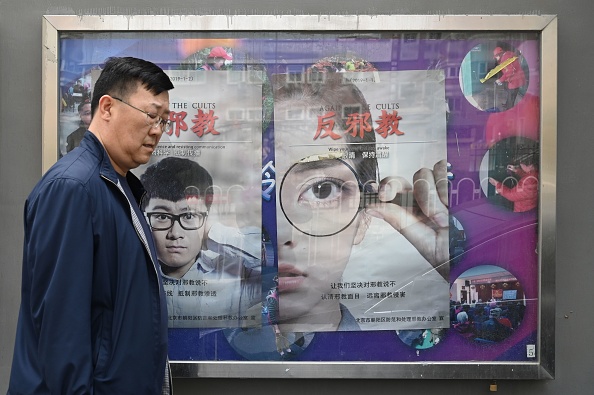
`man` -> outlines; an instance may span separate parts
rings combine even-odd
[[[152,230],[163,275],[163,280],[167,298],[169,318],[169,327],[246,327],[261,324],[261,239],[260,218],[253,216],[259,201],[251,203],[242,196],[237,198],[235,218],[227,218],[228,222],[235,221],[237,226],[224,226],[210,214],[214,188],[220,190],[219,186],[213,187],[213,179],[207,170],[194,161],[185,158],[167,157],[147,168],[141,179],[147,190],[145,213]],[[257,307],[258,315],[248,314],[248,309]]]
[[[85,100],[79,104],[78,108],[78,112],[80,119],[79,126],[80,127],[67,136],[67,144],[66,151],[69,152],[79,145],[90,124],[92,112],[91,111],[91,105],[90,100]]]
[[[507,94],[505,108],[507,110],[513,107],[520,89],[526,84],[526,78],[519,59],[515,55],[512,51],[505,51],[500,47],[496,47],[494,51],[494,57],[499,65],[514,57],[517,58],[501,70],[502,76],[494,82],[498,85],[502,85],[506,83]]]
[[[92,103],[92,122],[80,145],[57,162],[33,189],[25,204],[24,218],[25,238],[24,242],[21,305],[8,394],[153,394],[170,393],[169,376],[167,368],[167,318],[166,305],[150,231],[139,209],[139,200],[143,193],[141,183],[128,171],[148,161],[163,132],[169,129],[169,90],[173,88],[170,79],[158,66],[137,58],[109,58],[95,85]]]
[[[224,48],[220,47],[215,47],[211,49],[211,50],[208,56],[205,64],[197,70],[221,70],[225,65],[225,61],[231,61],[233,57],[229,55]]]
[[[489,319],[482,324],[481,329],[480,337],[486,340],[497,342],[499,342],[509,337],[512,332],[511,328],[504,325],[500,322],[501,312],[500,308],[496,307],[491,309],[489,313]]]
[[[516,185],[510,188],[505,185],[501,182],[489,176],[489,183],[495,187],[496,194],[500,194],[504,198],[513,203],[513,212],[525,212],[535,209],[538,205],[539,170],[536,155],[531,154],[527,154],[520,157],[517,161],[518,164],[511,164],[507,166],[508,171],[514,173],[519,179]]]

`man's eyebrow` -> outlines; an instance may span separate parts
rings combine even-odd
[[[154,207],[153,206],[152,211],[160,210],[161,211],[170,212],[170,211],[169,207],[161,205],[158,205]]]
[[[151,106],[157,111],[157,115],[159,115],[158,112],[166,106],[153,101],[152,101],[148,104]],[[170,111],[168,110],[164,113],[160,115],[169,115]]]
[[[151,210],[155,211],[160,210],[168,213],[172,213],[173,210],[168,206],[164,205],[157,205]],[[187,211],[188,209],[187,207],[183,207],[179,210],[182,212]]]
[[[312,161],[303,163],[299,163],[290,170],[296,174],[306,172],[312,170],[330,169],[346,167],[344,164],[335,160],[320,160],[316,161]]]

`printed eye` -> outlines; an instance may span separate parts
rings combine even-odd
[[[314,196],[318,199],[325,199],[337,193],[338,186],[331,182],[323,182],[317,183],[311,187],[311,191]]]
[[[327,208],[334,207],[339,202],[343,195],[343,181],[335,179],[324,179],[317,181],[313,180],[308,184],[304,185],[303,190],[299,196],[299,203],[303,205],[308,205],[319,208]]]
[[[167,214],[163,213],[157,213],[152,215],[153,219],[160,222],[167,222],[171,220],[171,216]]]
[[[188,213],[181,214],[180,216],[183,220],[190,221],[196,219],[200,217],[200,214],[195,213],[191,212],[186,212]]]

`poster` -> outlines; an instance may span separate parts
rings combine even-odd
[[[443,328],[449,326],[447,230],[448,224],[446,163],[446,107],[443,71],[384,71],[378,72],[350,72],[325,74],[322,79],[312,79],[312,75],[273,75],[274,118],[277,188],[278,285],[280,308],[279,326],[289,331],[380,330]],[[380,199],[373,193],[378,191],[381,181],[397,195]],[[416,241],[419,233],[423,235],[422,249],[427,246],[424,257],[409,240]],[[427,211],[430,218],[419,211],[417,200],[431,200]],[[415,173],[424,168],[432,179],[421,178],[413,180]],[[422,198],[414,195],[413,188],[431,188]],[[444,201],[440,201],[437,191],[441,182]],[[442,256],[435,256],[434,250],[446,251]]]
[[[134,170],[148,190],[143,209],[151,227],[157,250],[167,301],[170,328],[216,328],[260,326],[261,272],[261,207],[260,200],[261,116],[262,76],[256,72],[227,71],[218,73],[185,70],[167,72],[176,87],[170,94],[170,110],[171,130],[164,134],[149,163]]]
[[[85,109],[77,110],[92,92],[92,76],[108,56],[135,56],[151,60],[167,70],[176,88],[171,93],[172,134],[164,137],[151,163],[136,170],[141,177],[151,165],[171,157],[189,159],[209,170],[217,186],[208,217],[222,226],[241,229],[236,214],[258,217],[248,221],[258,239],[241,248],[255,259],[241,268],[252,268],[250,292],[230,292],[230,296],[248,295],[246,304],[225,300],[228,289],[243,289],[242,280],[230,275],[203,285],[200,301],[191,303],[208,313],[181,315],[169,322],[170,360],[181,362],[293,361],[298,362],[537,362],[539,337],[539,278],[538,235],[541,83],[540,39],[537,32],[424,32],[343,36],[332,33],[299,33],[283,36],[270,31],[202,36],[202,32],[150,33],[127,32],[66,34],[60,40],[60,110],[58,130],[59,155],[67,155],[70,135],[84,124]],[[447,260],[432,260],[420,247],[373,211],[372,204],[378,204],[377,187],[385,177],[400,177],[399,186],[413,184],[418,169],[433,169],[440,161],[439,172],[447,177]],[[306,161],[344,163],[343,172],[326,174],[321,190],[349,197],[358,204],[318,203],[317,216],[325,206],[337,214],[308,218],[300,205],[285,204],[283,192],[302,185],[290,174]],[[293,104],[282,108],[278,88],[284,84],[321,86],[335,79],[348,79],[367,101],[360,109],[341,96],[320,107]],[[300,272],[292,269],[284,250],[294,241],[286,239],[287,233],[300,234],[307,267],[321,267],[321,254],[329,251],[331,263],[342,263],[316,285],[308,285],[307,295],[293,303],[285,290],[298,287]],[[318,320],[292,322],[285,312],[294,306],[307,316],[311,298],[325,303]],[[373,135],[376,141],[350,146],[339,141],[348,133]],[[363,159],[377,159],[377,174],[365,179],[356,170]],[[418,212],[408,193],[401,193],[397,205]],[[330,111],[352,121],[334,130]],[[520,79],[506,80],[504,69],[513,65]],[[290,142],[298,128],[305,128],[308,138]],[[209,115],[215,115],[217,135],[207,128]],[[220,255],[220,243],[211,243],[207,250]],[[350,175],[354,179],[335,184],[338,175]],[[205,129],[191,121],[199,113]],[[213,228],[212,236],[233,234]],[[175,211],[175,227],[182,220]],[[234,312],[227,315],[227,301]]]

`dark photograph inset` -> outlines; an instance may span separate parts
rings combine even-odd
[[[446,334],[446,329],[442,328],[432,328],[430,329],[397,330],[396,333],[400,340],[405,344],[417,350],[422,350],[429,349],[439,344],[443,339]]]
[[[526,212],[537,209],[538,203],[539,169],[539,145],[536,141],[521,137],[512,137],[500,141],[490,148],[483,158],[480,169],[481,187],[483,191],[492,203],[517,213]]]
[[[514,275],[499,266],[491,265],[482,265],[470,269],[461,274],[451,285],[450,316],[451,327],[456,334],[476,343],[498,343],[508,338],[518,329],[523,319],[526,306],[525,294],[522,285]]]

